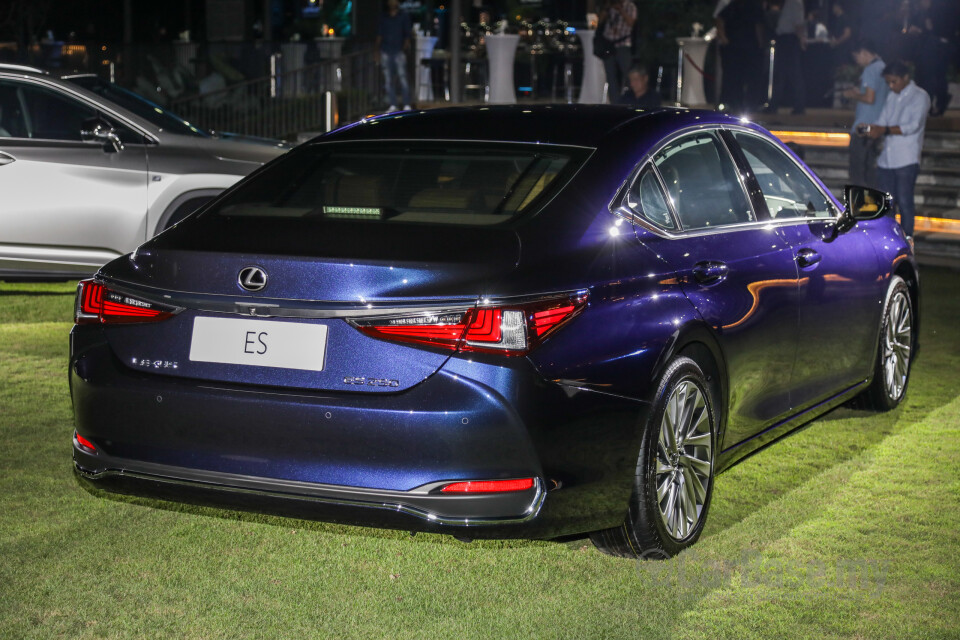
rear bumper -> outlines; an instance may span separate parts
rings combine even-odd
[[[524,491],[451,496],[437,493],[440,483],[434,483],[408,491],[394,491],[293,481],[215,472],[114,458],[89,452],[74,444],[74,467],[81,477],[118,492],[143,493],[136,488],[146,489],[152,484],[159,490],[157,494],[181,495],[185,497],[221,494],[222,499],[229,502],[229,496],[250,496],[254,501],[299,502],[310,512],[309,504],[377,509],[404,514],[431,524],[458,526],[499,525],[524,523],[536,517],[544,501],[545,491],[541,480],[536,478],[533,489]]]
[[[548,537],[606,528],[623,522],[630,493],[646,403],[544,381],[526,360],[458,360],[419,385],[397,394],[336,393],[262,388],[151,375],[124,367],[94,332],[73,333],[70,379],[77,432],[98,448],[94,454],[74,443],[74,459],[79,475],[96,486],[114,491],[360,525],[455,533],[473,537]],[[535,478],[535,488],[526,491],[467,495],[437,494],[438,486],[452,481]]]

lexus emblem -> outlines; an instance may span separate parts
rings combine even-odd
[[[243,288],[249,291],[260,291],[267,285],[267,274],[260,267],[245,267],[239,272],[238,279],[238,284]]]

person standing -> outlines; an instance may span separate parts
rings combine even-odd
[[[410,93],[407,75],[406,51],[410,51],[410,38],[412,27],[408,14],[400,11],[398,0],[387,0],[387,12],[381,15],[375,45],[383,72],[385,93],[389,102],[388,112],[397,110],[397,98],[395,82],[399,83],[403,101],[403,110],[410,110]]]
[[[758,0],[731,0],[715,15],[715,20],[721,55],[722,83],[720,101],[724,109],[734,113],[749,112],[758,106],[760,100],[761,72],[762,74],[763,12]]]
[[[843,2],[836,0],[831,7],[831,11],[828,21],[828,31],[830,35],[830,45],[834,52],[833,56],[834,68],[849,62],[850,56],[853,52],[852,47],[854,43],[852,37],[852,29],[849,18],[846,13]]]
[[[911,11],[906,34],[912,45],[911,57],[915,64],[915,80],[920,87],[927,91],[933,105],[932,115],[943,115],[949,100],[947,75],[950,55],[949,36],[956,27],[950,20],[945,3],[934,7],[933,0],[921,0]]]
[[[876,169],[880,146],[879,139],[869,137],[860,131],[864,125],[878,121],[889,90],[883,76],[885,64],[876,51],[876,47],[871,40],[864,38],[856,44],[852,53],[853,59],[863,69],[859,79],[859,86],[847,89],[842,95],[856,102],[855,117],[851,132],[849,148],[849,180],[851,184],[876,188]]]
[[[892,194],[895,202],[899,206],[901,217],[901,226],[908,237],[913,235],[915,214],[914,195],[915,185],[919,171],[922,144],[927,116],[930,106],[930,96],[911,80],[909,68],[902,62],[894,62],[884,67],[883,76],[891,92],[887,97],[879,117],[875,123],[871,123],[868,134],[871,138],[878,139],[883,138],[884,147],[878,159],[877,179],[880,189]]]
[[[608,95],[612,98],[620,95],[625,85],[627,74],[632,62],[632,30],[637,17],[637,8],[632,0],[609,0],[599,16],[599,20],[603,25],[603,36],[614,45],[615,55],[603,59],[608,88]]]
[[[784,0],[777,22],[775,33],[776,44],[774,66],[774,84],[773,101],[766,110],[771,113],[776,113],[779,104],[788,97],[793,114],[803,114],[805,110],[805,88],[802,58],[806,43],[804,1],[800,0]]]

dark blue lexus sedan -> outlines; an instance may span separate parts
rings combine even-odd
[[[265,166],[198,212],[79,284],[69,372],[76,423],[73,454],[79,476],[111,490],[364,525],[449,533],[459,537],[549,537],[588,532],[601,551],[622,556],[670,556],[695,542],[703,529],[717,472],[834,407],[851,400],[878,411],[893,408],[904,398],[918,330],[918,274],[911,247],[891,213],[887,195],[851,186],[842,205],[786,147],[757,125],[713,112],[593,106],[517,106],[406,112],[372,118],[317,138]]]

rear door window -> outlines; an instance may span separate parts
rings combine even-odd
[[[666,186],[668,194],[684,230],[695,230],[756,221],[756,217],[739,180],[738,173],[732,159],[721,141],[711,132],[698,132],[678,139],[668,144],[654,156],[654,162]]]

